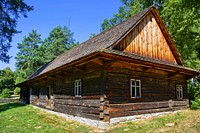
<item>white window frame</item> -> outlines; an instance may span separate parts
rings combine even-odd
[[[75,97],[81,97],[81,93],[82,87],[81,79],[77,79],[79,80],[75,80],[74,87],[74,93]]]
[[[32,98],[32,86],[30,89],[30,98]]]
[[[183,99],[183,89],[182,85],[176,85],[176,89],[177,99]]]
[[[141,98],[141,80],[134,79],[130,79],[130,91],[131,95],[130,93],[131,98]],[[137,96],[137,88],[138,86],[139,88],[139,96]],[[135,96],[132,96],[132,91],[135,91]],[[135,84],[134,86],[132,83],[133,82],[135,82]],[[137,87],[137,84],[136,83],[139,82],[139,84]]]

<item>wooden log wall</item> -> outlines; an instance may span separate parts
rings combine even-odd
[[[100,112],[99,116],[100,120],[104,121],[105,122],[109,121],[110,119],[109,112],[110,106],[109,105],[109,101],[106,96],[107,95],[102,95],[100,98],[100,109],[99,107]]]
[[[20,101],[23,103],[29,104],[30,102],[30,92],[29,88],[25,87],[23,87],[22,89],[21,87],[20,94]]]
[[[99,120],[99,116],[100,112],[99,108],[100,106],[100,96],[98,96],[98,99],[88,98],[84,99],[80,98],[74,98],[73,96],[61,95],[54,95],[55,101],[55,105],[54,109],[55,111],[63,113],[68,114],[75,116],[79,116],[87,118]]]
[[[100,95],[102,95],[102,89],[106,87],[103,81],[102,71],[102,67],[93,63],[89,63],[86,67],[81,67],[81,69],[80,69],[76,67],[72,68],[72,70],[64,70],[56,75],[55,74],[55,78],[48,79],[44,81],[44,80],[40,83],[35,86],[34,89],[32,96],[32,104],[45,108],[46,108],[59,112],[76,116],[86,117],[87,118],[99,120],[100,118]],[[82,91],[82,97],[75,97],[74,94],[74,83],[76,79],[81,79]],[[51,95],[49,100],[47,94],[47,87],[50,87],[51,91]],[[40,91],[39,100],[37,96],[37,94],[39,89],[39,93]],[[50,106],[47,106],[47,104],[50,100]]]
[[[110,108],[109,113],[110,118],[126,116],[138,115],[143,114],[147,114],[151,113],[162,112],[173,111],[183,109],[189,107],[189,101],[185,99],[186,100],[180,101],[171,101],[173,100],[158,102],[150,102],[136,103],[118,104],[110,104]]]
[[[187,98],[186,83],[186,79],[185,81],[184,75],[179,74],[175,74],[171,76],[170,72],[158,70],[151,68],[152,69],[145,70],[141,67],[131,67],[131,65],[127,66],[130,68],[126,68],[122,63],[117,64],[116,62],[112,67],[107,68],[106,85],[106,94],[108,98],[110,103],[120,103],[141,102],[163,101],[169,100],[171,100],[169,99],[175,100],[177,99],[176,92],[176,85],[179,84],[183,86],[183,98]],[[130,79],[137,79],[141,80],[141,98],[131,98],[130,95]]]
[[[163,34],[163,33],[156,20],[152,13],[149,13],[127,36],[116,45],[114,49],[116,49],[122,51],[136,54],[147,57],[161,60],[177,64],[176,60]]]
[[[82,85],[82,95],[99,95],[100,90],[103,86],[101,74],[101,69],[103,69],[99,66],[94,65],[96,64],[89,63],[85,69],[80,69],[75,67],[68,71],[64,73],[64,72],[59,75],[59,77],[57,76],[55,80],[56,84],[56,86],[54,92],[56,94],[62,94],[70,96],[74,96],[74,84],[75,80],[80,79],[81,79]]]

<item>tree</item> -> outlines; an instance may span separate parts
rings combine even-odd
[[[12,91],[14,90],[15,82],[15,75],[13,71],[8,67],[4,68],[6,69],[0,70],[0,92],[4,89],[10,89],[8,90]]]
[[[166,1],[163,5],[163,10],[161,11],[161,15],[166,24],[168,30],[180,54],[184,64],[189,67],[194,68],[200,70],[200,57],[199,59],[200,51],[199,52],[200,47],[200,4],[198,0],[186,1],[188,0],[166,0]]]
[[[33,10],[33,6],[30,6],[23,2],[25,1],[21,0],[1,0],[0,5],[0,16],[1,20],[0,23],[0,61],[7,63],[8,63],[10,58],[12,57],[7,54],[7,53],[10,48],[11,48],[12,36],[14,36],[14,34],[21,32],[16,29],[18,17],[19,19],[20,15],[23,15],[25,17],[27,17],[27,12]]]
[[[200,4],[198,0],[186,1],[188,0],[176,0],[174,1],[170,0],[166,0],[166,1],[163,5],[163,9],[161,13],[164,20],[167,24],[166,25],[171,36],[182,58],[184,65],[198,70],[200,70],[200,13],[199,15],[200,9]],[[196,77],[189,81],[188,84],[188,97],[190,101],[192,109],[196,109],[200,108],[200,77]]]
[[[7,98],[11,97],[11,95],[9,89],[5,88],[6,89],[3,89],[0,95],[0,98]]]
[[[124,6],[120,6],[118,10],[118,13],[114,14],[113,17],[114,18],[108,19],[104,19],[104,20],[101,25],[101,31],[107,30],[108,29],[120,23],[125,20],[126,20],[132,16],[133,16],[141,11],[146,8],[154,4],[159,9],[163,8],[162,7],[162,3],[163,5],[164,0],[121,0],[121,1],[123,5]]]
[[[74,41],[73,37],[73,33],[65,27],[63,27],[57,26],[57,27],[53,29],[50,33],[48,38],[43,41],[42,41],[40,33],[39,35],[36,30],[32,30],[29,34],[29,35],[24,37],[23,41],[20,43],[18,43],[18,49],[20,50],[15,58],[16,60],[16,64],[15,64],[17,68],[16,73],[16,83],[22,82],[23,81],[29,76],[32,74],[39,68],[46,63],[52,60],[57,57],[57,56],[70,49],[74,46],[78,44]]]
[[[18,52],[16,58],[15,56],[16,62],[17,72],[21,74],[19,75],[23,77],[23,78],[27,78],[29,76],[34,72],[42,65],[44,64],[44,59],[42,55],[41,56],[41,51],[39,51],[39,45],[43,44],[42,43],[41,35],[37,33],[37,31],[36,30],[32,30],[29,34],[29,35],[24,37],[22,43],[18,43],[18,44],[17,48],[21,51]]]
[[[73,33],[65,27],[57,26],[51,31],[47,39],[45,39],[43,44],[41,45],[40,50],[41,51],[45,51],[44,54],[45,52],[44,58],[45,56],[45,63],[46,63],[52,60],[58,56],[59,55],[70,49],[76,45],[78,45],[77,44],[73,38]]]

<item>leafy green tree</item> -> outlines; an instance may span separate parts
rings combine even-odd
[[[21,78],[26,78],[32,74],[35,71],[42,65],[44,64],[44,61],[43,56],[39,55],[41,54],[41,51],[39,51],[39,45],[43,44],[42,43],[41,35],[37,33],[37,31],[36,30],[32,30],[29,34],[28,36],[25,36],[22,42],[23,43],[18,43],[18,48],[20,51],[18,52],[16,58],[15,56],[16,62],[17,72],[20,73]],[[19,74],[18,77],[19,79]]]
[[[96,34],[95,33],[91,33],[89,38],[93,38]]]
[[[161,11],[161,15],[163,19],[166,23],[167,28],[179,52],[183,61],[186,66],[194,68],[200,70],[200,60],[199,56],[200,40],[200,2],[197,0],[188,1],[186,0],[166,0],[166,1],[163,5],[163,10]]]
[[[184,65],[195,69],[200,70],[200,12],[200,2],[197,0],[193,0],[189,1],[185,0],[166,0],[166,1],[163,5],[163,10],[161,11],[161,15],[165,22],[168,30],[179,52],[183,61]],[[200,108],[200,77],[194,77],[188,84],[188,97],[190,101],[192,109],[196,109]]]
[[[108,19],[104,19],[104,20],[101,25],[101,31],[107,30],[108,29],[120,23],[125,20],[126,20],[132,16],[133,16],[141,11],[146,8],[154,4],[159,9],[161,9],[162,5],[164,1],[165,0],[121,0],[121,1],[123,5],[119,7],[118,11],[119,12],[115,14],[114,13],[113,18]]]
[[[16,87],[14,91],[15,96],[16,95],[19,95],[20,93],[20,88],[18,87]]]
[[[65,27],[57,26],[51,31],[47,39],[45,39],[43,44],[41,45],[40,50],[41,51],[46,51],[43,53],[45,53],[44,57],[45,59],[45,63],[46,63],[52,60],[58,56],[59,55],[70,49],[76,45],[78,45],[77,44],[73,38],[73,33]]]
[[[63,27],[57,26],[57,27],[53,29],[50,33],[48,38],[43,41],[42,41],[40,33],[39,35],[36,30],[32,30],[29,34],[29,35],[24,37],[23,41],[20,43],[18,43],[18,49],[20,50],[15,58],[16,60],[16,64],[15,64],[17,68],[16,73],[16,83],[22,82],[23,81],[29,76],[35,72],[38,68],[57,57],[59,55],[77,45],[79,43],[75,43],[75,41],[73,38],[73,33],[65,27]]]
[[[1,17],[0,26],[0,61],[8,63],[10,58],[12,57],[7,54],[7,53],[11,46],[12,38],[13,35],[21,32],[16,29],[18,17],[19,19],[20,15],[23,15],[25,17],[27,17],[27,12],[33,10],[33,7],[28,5],[23,1],[25,0],[1,0],[0,5],[0,19]]]
[[[9,89],[5,88],[5,90],[4,88],[0,94],[0,97],[3,98],[7,98],[11,97],[11,95]]]
[[[4,68],[6,69],[0,70],[0,93],[3,89],[7,89],[6,88],[10,90],[11,91],[15,90],[14,89],[15,83],[15,75],[13,71],[8,67]]]

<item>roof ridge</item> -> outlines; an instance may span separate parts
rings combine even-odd
[[[86,40],[76,46],[69,50],[59,55],[59,56],[54,59],[59,58],[60,55],[61,57],[61,55],[66,53],[77,47],[78,47],[84,43],[89,41],[105,33],[106,32],[110,31],[111,30],[119,25],[121,25],[126,22],[129,21],[131,20],[129,19],[135,18],[133,17],[139,14],[142,14],[144,12],[148,12],[151,8],[155,8],[155,6],[153,5],[151,6],[147,8],[146,8],[140,12],[132,16],[128,19],[125,20],[121,22],[116,25],[114,25],[114,26],[109,28],[109,29],[103,31],[93,37]],[[144,16],[146,13],[143,15]]]
[[[101,50],[101,49],[105,49],[117,42],[120,38],[134,26],[140,19],[142,17],[149,11],[153,8],[156,8],[153,6],[151,6],[147,8],[136,14],[130,18],[102,32],[76,46],[69,50],[63,53],[58,56],[47,65],[42,65],[44,66],[40,68],[28,78],[31,79],[38,76],[65,65],[71,62],[79,59],[90,54],[91,54],[96,51],[97,52]]]

